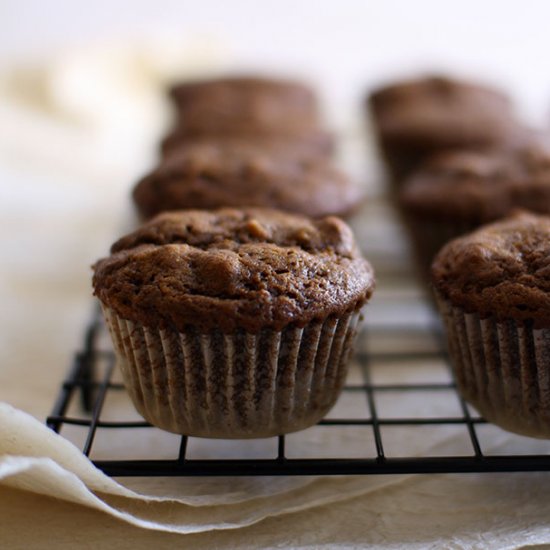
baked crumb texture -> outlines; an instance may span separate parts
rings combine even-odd
[[[186,211],[162,214],[113,245],[111,256],[96,263],[93,282],[96,296],[124,318],[158,327],[170,326],[184,332],[190,325],[204,332],[217,328],[229,333],[240,327],[252,333],[264,328],[279,330],[291,323],[302,326],[315,319],[319,320],[356,309],[369,298],[374,286],[374,279],[371,267],[358,251],[350,228],[338,218],[330,217],[316,221],[300,216],[264,209],[221,209],[216,211]]]
[[[468,235],[450,242],[443,248],[434,261],[432,270],[434,287],[454,305],[459,306],[470,312],[478,312],[482,317],[493,316],[500,320],[512,319],[518,322],[530,322],[537,328],[550,328],[550,217],[521,213],[503,221],[486,226]]]

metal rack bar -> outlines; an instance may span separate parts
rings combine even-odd
[[[178,456],[178,460],[179,464],[183,464],[186,460],[186,456],[188,440],[188,437],[184,435],[181,439]]]
[[[109,362],[102,384],[100,386],[97,398],[94,405],[88,434],[83,449],[83,454],[89,456],[93,442],[98,426],[99,419],[104,403],[107,392],[110,379],[114,368],[115,362],[113,357]]]
[[[548,456],[517,456],[484,457],[481,461],[471,457],[452,456],[448,457],[425,457],[412,460],[408,458],[385,458],[381,464],[379,458],[369,459],[282,459],[271,460],[267,459],[241,460],[187,460],[183,467],[178,461],[154,460],[96,461],[94,465],[112,477],[123,476],[219,476],[328,475],[351,475],[453,473],[513,472],[528,471],[550,471]]]
[[[365,388],[368,406],[371,418],[371,425],[372,425],[377,455],[377,463],[385,462],[384,450],[377,411],[370,376],[370,372],[369,368],[370,364],[370,357],[366,353],[361,362],[362,372]]]

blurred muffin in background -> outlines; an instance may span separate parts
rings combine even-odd
[[[235,76],[223,78],[181,83],[172,87],[170,94],[176,112],[174,128],[164,141],[162,146],[163,152],[173,149],[176,143],[203,137],[215,137],[219,139],[224,136],[238,137],[252,140],[270,138],[276,136],[297,142],[302,141],[310,144],[327,155],[333,149],[333,140],[331,135],[321,129],[319,117],[317,99],[312,89],[306,85],[297,81],[251,76]]]
[[[511,214],[513,210],[520,208],[536,213],[550,214],[550,144],[540,139],[515,148],[480,151],[448,151],[433,157],[408,179],[399,196],[399,203],[421,272],[427,282],[429,267],[434,256],[447,241],[475,229],[480,226]]]
[[[398,82],[378,89],[367,96],[366,105],[372,117],[379,144],[394,188],[400,187],[404,179],[426,157],[440,151],[453,148],[472,149],[484,148],[515,141],[522,130],[517,120],[511,100],[501,91],[475,83],[439,76],[429,76],[413,80]]]
[[[347,176],[338,170],[326,159],[319,156],[300,154],[288,144],[273,142],[270,146],[239,140],[212,140],[214,141],[191,142],[182,146],[160,162],[159,166],[140,181],[133,190],[134,201],[142,217],[147,219],[161,212],[183,209],[200,209],[253,206],[275,208],[316,217],[331,215],[348,216],[358,207],[362,199],[362,192]]]

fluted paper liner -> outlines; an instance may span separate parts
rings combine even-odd
[[[441,295],[437,295],[437,301],[446,327],[449,350],[459,392],[469,402],[488,420],[507,430],[524,435],[543,438],[550,438],[550,329],[535,329],[527,323],[520,323],[512,319],[497,321],[494,317],[482,318],[476,313],[467,313],[462,308],[454,306]]]
[[[265,330],[255,334],[241,330],[229,335],[216,330],[206,334],[193,331],[181,333],[174,330],[155,329],[121,318],[111,309],[102,305],[126,388],[138,412],[150,423],[172,432],[194,436],[229,438],[269,437],[299,430],[317,423],[334,404],[339,395],[345,380],[348,362],[359,316],[358,310],[340,317],[311,322],[303,328],[288,327],[281,331]]]

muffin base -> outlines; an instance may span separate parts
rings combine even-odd
[[[360,311],[348,313],[342,317],[310,322],[304,328],[288,327],[281,331],[265,330],[255,334],[242,330],[230,335],[215,331],[204,334],[192,330],[182,333],[172,330],[151,328],[119,317],[112,309],[102,305],[105,318],[113,340],[118,363],[127,389],[138,412],[151,424],[171,432],[199,437],[239,439],[269,437],[301,430],[318,422],[335,403],[343,387]]]
[[[463,398],[473,405],[485,419],[511,432],[538,438],[550,438],[550,329],[535,329],[524,323],[519,323],[512,319],[498,321],[491,317],[482,318],[476,313],[468,313],[460,307],[453,306],[449,301],[436,293],[437,303],[442,314],[447,333],[449,350],[458,389]]]

